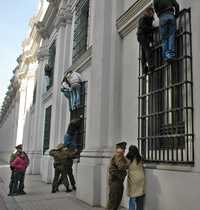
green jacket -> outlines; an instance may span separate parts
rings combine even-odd
[[[174,12],[174,7],[175,9],[175,14],[178,15],[179,11],[179,5],[176,0],[154,0],[153,2],[155,11],[159,17],[162,13],[169,11]]]
[[[111,160],[110,163],[108,171],[109,173],[109,184],[111,184],[111,183],[116,181],[122,183],[123,183],[125,178],[127,174],[128,164],[128,160],[123,156],[118,156],[114,155]]]
[[[54,149],[50,150],[49,155],[53,157],[54,159],[54,164],[60,165],[64,165],[65,163],[67,158],[73,158],[75,155],[75,151],[68,149],[64,148],[60,150],[58,150]]]

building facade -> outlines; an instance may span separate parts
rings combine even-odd
[[[168,66],[162,65],[160,52],[159,39],[155,31],[155,50],[154,59],[155,67],[154,72],[147,75],[142,75],[140,69],[140,60],[139,45],[137,41],[137,21],[143,10],[151,4],[152,0],[48,0],[48,4],[42,3],[42,9],[32,27],[30,38],[24,44],[24,50],[21,56],[18,69],[15,73],[19,84],[15,87],[16,93],[2,117],[0,131],[0,137],[2,144],[1,158],[5,158],[15,144],[22,142],[31,159],[31,163],[28,172],[32,174],[41,174],[43,181],[50,183],[53,176],[53,170],[52,159],[48,156],[48,151],[63,140],[64,135],[72,115],[69,111],[67,99],[60,93],[61,82],[65,74],[70,71],[75,71],[80,73],[87,86],[84,99],[84,125],[83,148],[79,162],[74,163],[74,170],[77,181],[77,198],[95,206],[105,206],[107,198],[107,169],[109,161],[116,143],[122,140],[127,141],[129,145],[133,144],[138,145],[145,161],[146,185],[146,209],[151,210],[187,209],[198,210],[198,202],[200,191],[200,152],[200,132],[198,128],[200,111],[199,88],[200,73],[198,68],[200,64],[199,53],[200,42],[198,38],[200,34],[199,23],[200,17],[198,9],[200,5],[199,0],[179,0],[182,12],[177,20],[177,44],[178,60],[174,66]],[[51,68],[51,75],[47,78],[44,73],[44,68],[47,63]],[[125,192],[122,205],[127,206],[127,198]]]

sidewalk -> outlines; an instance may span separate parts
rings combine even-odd
[[[0,163],[0,210],[103,210],[103,208],[94,208],[82,202],[76,198],[74,192],[70,193],[60,192],[53,194],[51,192],[51,185],[43,183],[39,175],[27,175],[25,183],[25,190],[27,193],[27,195],[11,197],[7,196],[10,176],[10,170],[8,165]],[[61,191],[65,191],[64,186],[59,190]]]

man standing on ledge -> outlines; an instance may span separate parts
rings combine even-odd
[[[116,149],[115,153],[110,162],[109,169],[108,168],[109,177],[108,181],[109,187],[109,193],[108,197],[107,210],[117,210],[120,205],[122,199],[123,193],[124,188],[123,183],[126,176],[127,175],[128,161],[124,155],[125,154],[126,144],[128,143],[124,142],[119,142],[121,143],[116,144]]]
[[[179,5],[176,0],[154,0],[153,2],[155,11],[157,14],[159,18],[160,22],[160,33],[162,42],[163,60],[169,62],[173,62],[176,57],[176,48],[175,44],[176,34],[176,17],[178,17],[179,11]]]

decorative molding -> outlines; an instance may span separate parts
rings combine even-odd
[[[117,30],[121,38],[123,38],[137,27],[137,25],[138,19],[141,13],[144,9],[146,7],[150,5],[152,1],[153,0],[137,0],[128,10],[117,19],[116,24]]]
[[[42,47],[38,50],[37,55],[37,57],[38,61],[42,61],[48,58],[49,54],[49,50],[46,48]]]
[[[42,99],[43,105],[45,103],[50,99],[53,94],[53,87],[52,87],[42,95]]]
[[[87,66],[88,67],[90,65],[92,58],[92,45],[80,58],[65,71],[64,76],[67,72],[71,71],[74,71],[81,72],[85,70]]]
[[[66,8],[63,8],[65,7],[59,9],[56,19],[55,27],[58,29],[61,27],[65,27],[65,26],[67,23],[70,24],[72,23],[72,18],[73,16],[71,12],[70,6],[66,6]]]
[[[42,22],[40,21],[35,24],[35,25],[38,32],[43,39],[45,39],[49,37],[49,34],[47,29],[46,28],[45,24]]]

